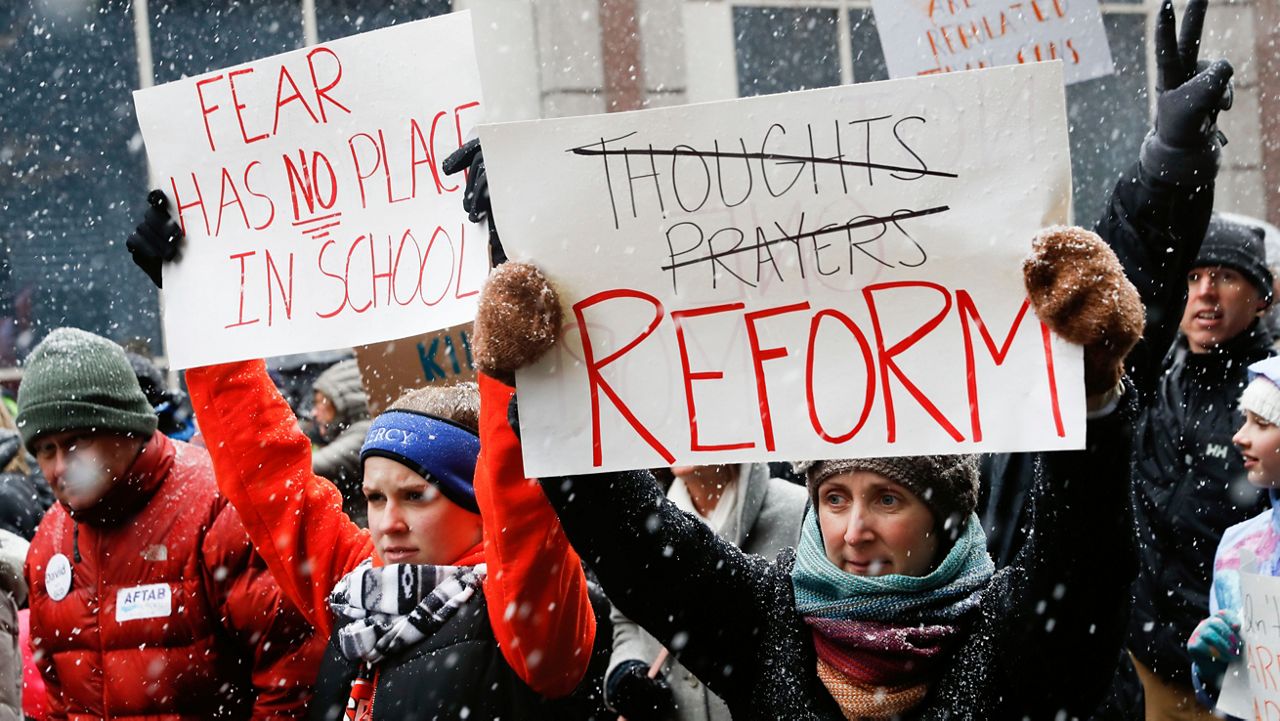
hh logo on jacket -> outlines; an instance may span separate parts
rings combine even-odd
[[[121,622],[132,620],[165,617],[172,614],[172,598],[170,585],[161,583],[145,585],[117,590],[116,621]]]
[[[1206,445],[1205,451],[1205,455],[1209,457],[1224,459],[1227,459],[1230,451],[1228,447],[1220,444],[1210,443]]]

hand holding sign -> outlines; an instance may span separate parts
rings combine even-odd
[[[491,201],[488,189],[488,179],[479,139],[472,139],[444,160],[441,168],[448,177],[466,169],[467,173],[463,201],[463,208],[472,223],[488,222],[491,268],[506,262],[507,258],[501,244],[491,211]]]
[[[168,212],[168,200],[162,190],[152,190],[148,197],[148,209],[145,213],[142,222],[125,242],[133,260],[149,277],[157,288],[162,288],[162,264],[171,261],[177,257],[183,234],[181,227],[173,221]]]
[[[1028,294],[1037,316],[1057,335],[1085,348],[1085,393],[1094,396],[1113,390],[1123,374],[1123,361],[1141,335],[1144,323],[1144,308],[1136,288],[1129,282],[1113,250],[1094,233],[1078,228],[1051,228],[1039,234],[1033,243],[1032,253],[1022,265]]]
[[[1241,608],[1235,621],[1242,638],[1237,641],[1234,663],[1225,671],[1216,710],[1231,716],[1267,720],[1280,719],[1280,669],[1276,662],[1280,655],[1280,578],[1241,571],[1239,578]],[[1211,645],[1230,649],[1233,645],[1228,638]],[[1200,666],[1201,673],[1208,670]]]
[[[562,313],[559,297],[547,279],[537,267],[524,263],[505,263],[494,270],[482,289],[473,336],[473,345],[477,367],[483,373],[510,385],[514,384],[514,375],[517,370],[535,362],[551,348],[560,332]]]
[[[1231,609],[1222,609],[1212,616],[1201,621],[1197,626],[1187,644],[1188,651],[1202,679],[1216,687],[1220,687],[1228,665],[1240,657],[1243,649],[1239,635],[1241,624],[1239,615]]]

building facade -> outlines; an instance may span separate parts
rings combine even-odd
[[[473,12],[488,117],[494,121],[567,116],[673,105],[884,79],[888,76],[869,0],[324,0],[21,0],[0,10],[0,210],[0,367],[11,366],[50,329],[68,323],[161,353],[158,294],[120,256],[148,186],[145,154],[133,111],[132,90],[379,27],[461,9]],[[1217,207],[1280,224],[1280,0],[1213,0],[1207,21],[1202,57],[1228,56],[1235,65],[1235,105],[1219,123],[1229,139],[1218,184]],[[1100,212],[1118,173],[1135,158],[1151,114],[1154,61],[1151,37],[1158,0],[1103,0],[1102,6],[1116,74],[1067,87],[1077,224],[1090,225]]]

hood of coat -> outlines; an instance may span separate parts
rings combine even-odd
[[[358,364],[353,358],[335,364],[323,372],[314,383],[313,389],[328,398],[333,405],[336,413],[335,420],[326,434],[330,439],[335,438],[353,424],[369,418],[367,394],[364,389]]]
[[[24,565],[29,545],[27,540],[16,534],[6,530],[0,529],[0,588],[9,592],[13,595],[15,603],[21,606],[25,603],[27,597],[28,589],[24,576]]]

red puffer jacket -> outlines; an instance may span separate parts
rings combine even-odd
[[[156,433],[123,479],[90,512],[71,515],[59,504],[50,509],[38,529],[27,558],[26,574],[30,587],[32,645],[49,693],[51,718],[288,718],[304,716],[324,644],[285,598],[253,548],[235,510],[218,493],[208,452]],[[63,572],[69,564],[69,587]]]

